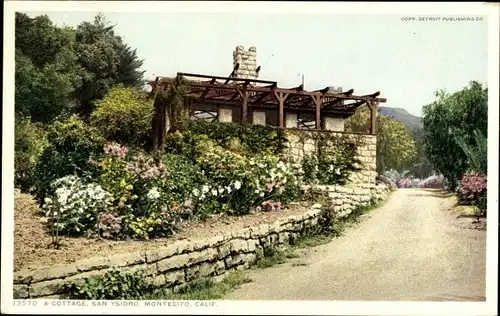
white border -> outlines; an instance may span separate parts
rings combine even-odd
[[[499,80],[499,21],[497,4],[477,3],[367,3],[357,2],[353,3],[283,2],[179,2],[139,1],[135,2],[103,1],[66,1],[6,1],[4,7],[4,58],[3,133],[2,224],[2,258],[9,258],[13,253],[13,187],[14,137],[13,133],[14,113],[14,11],[68,11],[133,12],[182,12],[225,13],[235,12],[256,13],[281,13],[359,14],[438,15],[488,15],[489,25],[488,85],[489,89],[488,178],[488,209],[493,210],[488,213],[487,248],[487,302],[404,302],[280,301],[221,301],[216,303],[214,307],[196,308],[177,307],[173,308],[154,308],[141,306],[137,308],[125,307],[107,308],[106,313],[127,314],[206,314],[285,314],[294,315],[305,314],[412,315],[444,314],[457,315],[495,315],[497,306],[498,248],[498,184]],[[93,313],[103,313],[103,307],[76,308],[72,307],[50,307],[40,308],[45,301],[39,301],[36,307],[18,307],[12,305],[13,260],[2,260],[1,299],[2,313],[60,314]]]

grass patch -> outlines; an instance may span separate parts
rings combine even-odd
[[[294,254],[288,249],[266,248],[263,254],[257,257],[256,261],[252,265],[253,268],[257,268],[262,269],[271,267],[280,264],[284,263],[292,257],[288,257]]]
[[[333,236],[329,235],[314,235],[312,236],[306,236],[298,238],[296,244],[292,246],[292,249],[295,248],[299,249],[304,248],[311,248],[328,243],[329,242],[333,239]]]
[[[475,216],[477,211],[476,207],[471,205],[458,205],[458,204],[453,207],[453,210],[459,214],[461,216]]]
[[[307,266],[310,264],[304,263],[293,263],[292,265],[293,267],[302,266]]]
[[[221,299],[229,292],[237,288],[243,284],[252,282],[252,280],[239,271],[229,274],[225,279],[218,283],[216,283],[214,279],[201,279],[193,281],[180,289],[177,293],[173,293],[163,290],[145,296],[145,300],[212,300]]]

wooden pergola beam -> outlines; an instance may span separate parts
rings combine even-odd
[[[319,92],[299,91],[292,89],[274,88],[274,89],[266,87],[256,87],[250,86],[246,88],[248,91],[263,92],[278,92],[287,93],[295,95],[311,96],[320,97],[332,97],[340,99],[372,101],[382,102],[386,102],[386,98],[376,98],[369,96],[360,96],[337,94],[324,94]],[[212,86],[206,83],[198,82],[194,82],[190,83],[190,87],[200,88],[204,88]],[[226,84],[221,84],[216,87],[220,89],[235,90],[239,88],[234,85]]]

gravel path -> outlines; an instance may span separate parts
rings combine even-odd
[[[345,235],[327,244],[304,251],[303,256],[276,267],[260,270],[250,270],[246,273],[253,281],[230,293],[225,299],[284,300],[369,300],[454,301],[485,301],[485,230],[478,230],[469,224],[474,220],[470,218],[457,218],[457,214],[448,209],[454,204],[453,199],[445,197],[432,190],[416,189],[401,189],[394,193],[384,206],[365,215],[360,223],[346,230]]]

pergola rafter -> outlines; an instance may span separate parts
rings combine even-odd
[[[303,85],[292,88],[280,88],[275,81],[232,77],[239,66],[237,64],[229,77],[215,76],[177,72],[177,77],[183,77],[187,83],[187,94],[191,99],[189,106],[189,111],[216,111],[219,106],[241,109],[241,122],[247,122],[249,109],[272,109],[277,111],[279,127],[284,128],[284,113],[289,110],[298,113],[310,113],[314,115],[315,129],[321,129],[321,118],[323,114],[333,116],[346,118],[352,115],[359,106],[367,104],[371,112],[371,133],[376,134],[375,122],[378,104],[386,102],[386,98],[380,98],[380,91],[367,95],[354,95],[353,89],[343,92],[331,91],[330,86],[322,89],[313,91],[305,91]],[[165,91],[176,81],[172,78],[158,77],[151,83],[154,92]]]

